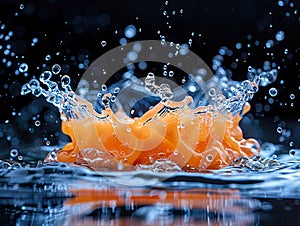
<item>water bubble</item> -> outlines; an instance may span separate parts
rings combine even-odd
[[[38,38],[34,37],[36,38],[33,38],[32,42],[35,43],[39,42],[38,41]]]
[[[110,99],[110,100],[112,103],[116,102],[117,99],[115,95],[112,95]]]
[[[103,40],[102,42],[101,40],[101,46],[104,47],[107,45],[107,42]]]
[[[18,156],[18,160],[21,161],[23,160],[23,156],[19,155],[21,156]]]
[[[138,58],[138,54],[134,51],[130,51],[127,55],[127,57],[130,61],[134,61]]]
[[[32,94],[36,96],[37,97],[41,95],[42,93],[42,88],[39,86],[37,87],[32,90]]]
[[[51,57],[50,55],[46,55],[45,60],[48,61],[52,58]]]
[[[29,84],[26,84],[22,86],[21,91],[21,95],[25,95],[31,92],[31,90],[28,85]]]
[[[165,83],[164,83],[160,85],[160,96],[164,101],[168,99],[170,99],[174,96],[173,95],[172,91],[169,85]]]
[[[61,70],[61,66],[59,64],[55,64],[52,66],[52,70],[53,74],[58,74]]]
[[[101,90],[105,92],[106,90],[107,92],[107,87],[104,83],[101,88]]]
[[[213,160],[213,156],[214,155],[210,154],[206,156],[206,160],[209,162],[211,162]]]
[[[293,99],[291,100],[295,99],[295,95],[293,94],[291,94],[290,97],[290,99]]]
[[[105,94],[102,98],[102,104],[106,107],[104,108],[108,108],[110,103],[110,96],[106,94],[106,96]]]
[[[236,43],[236,49],[241,49],[242,48],[242,44],[240,43]]]
[[[28,84],[31,89],[35,89],[39,87],[40,85],[39,81],[36,79],[31,79]]]
[[[140,62],[139,61],[138,66],[141,70],[145,70],[147,67],[147,63],[143,61],[144,62]]]
[[[61,79],[62,87],[65,87],[69,85],[71,81],[70,77],[68,75],[64,75]]]
[[[197,89],[196,86],[192,85],[189,85],[188,88],[190,92],[196,92]]]
[[[19,71],[22,73],[28,72],[27,71],[28,69],[28,65],[26,63],[22,63],[19,67]]]
[[[265,45],[266,45],[267,48],[270,48],[274,46],[274,41],[272,40],[268,40]]]
[[[119,42],[122,46],[127,44],[127,39],[123,38],[122,37],[119,41]]]
[[[17,157],[18,155],[19,154],[17,149],[12,149],[10,152],[10,156],[13,158]]]
[[[275,36],[276,40],[279,41],[283,41],[285,37],[285,33],[282,31],[278,31]]]
[[[273,87],[269,89],[269,92],[270,96],[274,97],[275,96],[277,95],[277,89]]]
[[[35,126],[40,126],[41,122],[38,120],[35,121]]]
[[[133,38],[136,34],[136,27],[133,25],[128,25],[125,29],[124,33],[127,38]]]
[[[281,7],[285,6],[284,5],[284,2],[280,0],[278,1],[278,5]]]
[[[49,81],[49,80],[52,76],[52,72],[48,71],[46,71],[41,74],[39,80],[40,78],[40,81],[44,83],[45,82]]]
[[[289,152],[289,155],[293,157],[296,155],[296,151],[293,149],[292,148]]]
[[[283,130],[282,127],[278,126],[280,127],[277,127],[277,131],[278,133],[282,133]]]
[[[116,87],[116,89],[115,87],[113,92],[116,94],[120,92],[120,88],[118,87]]]
[[[210,97],[215,97],[216,96],[216,92],[215,88],[210,88],[212,89],[209,89],[208,93]]]

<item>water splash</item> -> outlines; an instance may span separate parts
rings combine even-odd
[[[124,112],[122,105],[118,103],[118,93],[121,87],[116,87],[111,92],[103,83],[101,91],[98,95],[98,112],[95,111],[90,103],[76,95],[71,88],[69,75],[61,76],[61,88],[51,79],[52,75],[59,74],[59,65],[53,65],[52,71],[46,71],[41,74],[39,80],[33,79],[22,87],[21,95],[31,93],[37,97],[43,95],[47,101],[57,107],[61,114],[63,132],[71,137],[72,143],[67,144],[57,155],[53,160],[72,162],[82,161],[96,169],[108,167],[105,162],[109,159],[111,169],[118,169],[119,165],[131,166],[152,164],[157,165],[157,161],[164,159],[172,162],[187,171],[203,170],[209,168],[218,168],[229,165],[233,160],[239,157],[250,157],[259,153],[259,143],[252,139],[243,139],[242,132],[238,125],[243,115],[250,109],[247,103],[258,90],[258,86],[268,84],[276,80],[277,70],[263,71],[249,67],[248,72],[249,79],[239,83],[228,79],[225,74],[216,76],[221,82],[222,94],[218,94],[214,88],[209,89],[208,96],[211,104],[206,106],[196,105],[192,109],[193,98],[188,96],[180,102],[172,101],[173,92],[167,83],[156,85],[154,73],[149,73],[145,79],[145,91],[154,96],[159,97],[160,101],[139,118],[132,118]],[[209,141],[221,131],[221,126],[225,132],[220,141]],[[192,79],[183,84],[189,88]],[[86,156],[85,150],[91,149],[95,149]],[[96,165],[94,159],[105,159],[104,163],[98,160]],[[221,62],[216,69],[220,72]],[[47,89],[42,88],[40,82],[45,85]],[[89,130],[89,136],[85,132]],[[106,157],[102,157],[104,151]],[[103,131],[112,131],[107,133]]]

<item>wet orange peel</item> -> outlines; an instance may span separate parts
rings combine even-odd
[[[193,99],[187,96],[184,101],[178,102],[168,100],[167,108],[165,103],[161,102],[156,105],[142,116],[138,118],[130,118],[121,112],[114,113],[109,107],[105,109],[103,113],[99,114],[92,109],[91,105],[87,103],[89,110],[95,117],[86,117],[78,119],[69,119],[62,122],[62,131],[71,138],[71,142],[65,145],[58,154],[57,160],[64,162],[77,162],[80,154],[84,154],[84,150],[92,148],[106,153],[106,158],[108,158],[112,165],[117,165],[121,162],[125,166],[136,166],[140,164],[150,165],[159,159],[167,159],[172,161],[179,165],[183,170],[196,169],[217,169],[229,165],[233,160],[242,156],[249,157],[259,154],[259,143],[253,139],[244,139],[242,130],[239,125],[243,115],[250,110],[250,105],[246,103],[242,114],[225,118],[219,113],[212,113],[207,106],[194,109],[188,108],[187,103]],[[98,158],[97,154],[87,155],[84,157],[94,162]]]

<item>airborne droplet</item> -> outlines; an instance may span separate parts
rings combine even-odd
[[[52,70],[53,74],[58,74],[61,70],[61,66],[58,64],[56,64],[52,66]]]
[[[103,40],[102,42],[101,40],[101,46],[104,47],[107,45],[107,42]]]

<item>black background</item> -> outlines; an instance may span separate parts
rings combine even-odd
[[[69,1],[50,0],[40,1],[24,1],[0,0],[0,20],[7,26],[0,33],[14,32],[13,36],[7,43],[0,39],[0,46],[10,43],[18,58],[5,56],[3,50],[0,50],[1,59],[5,58],[12,60],[12,66],[8,67],[0,61],[0,116],[0,149],[4,152],[12,148],[21,149],[26,146],[53,145],[57,144],[59,140],[67,140],[60,132],[60,124],[57,109],[45,102],[44,98],[36,98],[31,95],[21,96],[19,91],[24,83],[29,81],[32,76],[37,76],[44,70],[57,63],[63,67],[63,73],[71,76],[73,89],[76,85],[85,70],[77,67],[87,58],[90,64],[103,53],[119,45],[119,39],[124,37],[124,28],[131,23],[142,30],[133,38],[128,41],[138,40],[159,39],[158,30],[166,36],[166,40],[181,43],[187,43],[189,39],[193,39],[191,50],[195,52],[211,66],[213,57],[218,54],[220,47],[225,46],[233,50],[233,56],[225,58],[224,67],[232,70],[233,78],[240,81],[246,79],[247,69],[249,65],[255,68],[262,67],[264,60],[274,62],[281,67],[276,82],[266,87],[262,87],[251,102],[252,109],[242,123],[246,137],[255,137],[261,142],[270,142],[283,144],[286,150],[300,147],[299,110],[299,46],[300,34],[299,17],[300,1],[284,1],[285,5],[281,7],[273,0],[229,0],[225,1],[209,0],[195,0],[169,1],[168,7],[163,0],[143,1],[134,0],[120,1],[115,0],[81,1],[77,0]],[[275,34],[282,29],[285,33],[285,39],[270,49],[264,48],[267,40],[271,39],[275,40]],[[24,62],[29,65],[27,78],[24,74],[15,75],[15,70],[19,68],[18,64]],[[271,87],[277,88],[278,93],[273,104],[268,103],[270,96],[268,92]],[[291,136],[286,136],[280,140],[281,134],[275,130],[279,126],[291,132]],[[236,59],[240,59],[237,68],[233,69],[231,65]],[[238,41],[244,46],[239,51],[235,47]],[[164,9],[168,11],[171,18],[167,19],[163,14]],[[30,46],[34,37],[39,39],[35,46]],[[41,126],[35,126],[35,116],[41,122]],[[270,105],[270,111],[260,110],[266,105]],[[101,47],[101,40],[107,41],[107,46]],[[170,23],[173,29],[168,29],[166,22]],[[295,94],[296,98],[290,100],[290,94]],[[177,11],[175,17],[170,14],[173,10]],[[52,57],[49,61],[45,59],[48,54]],[[257,46],[253,43],[257,40],[261,43]],[[24,9],[20,9],[20,3],[24,4]],[[289,50],[289,54],[284,53],[285,48]],[[251,40],[247,39],[248,34],[252,36]],[[245,58],[246,53],[252,54]],[[178,13],[183,8],[183,14]],[[252,44],[249,49],[246,44]],[[190,36],[193,31],[195,36]]]

